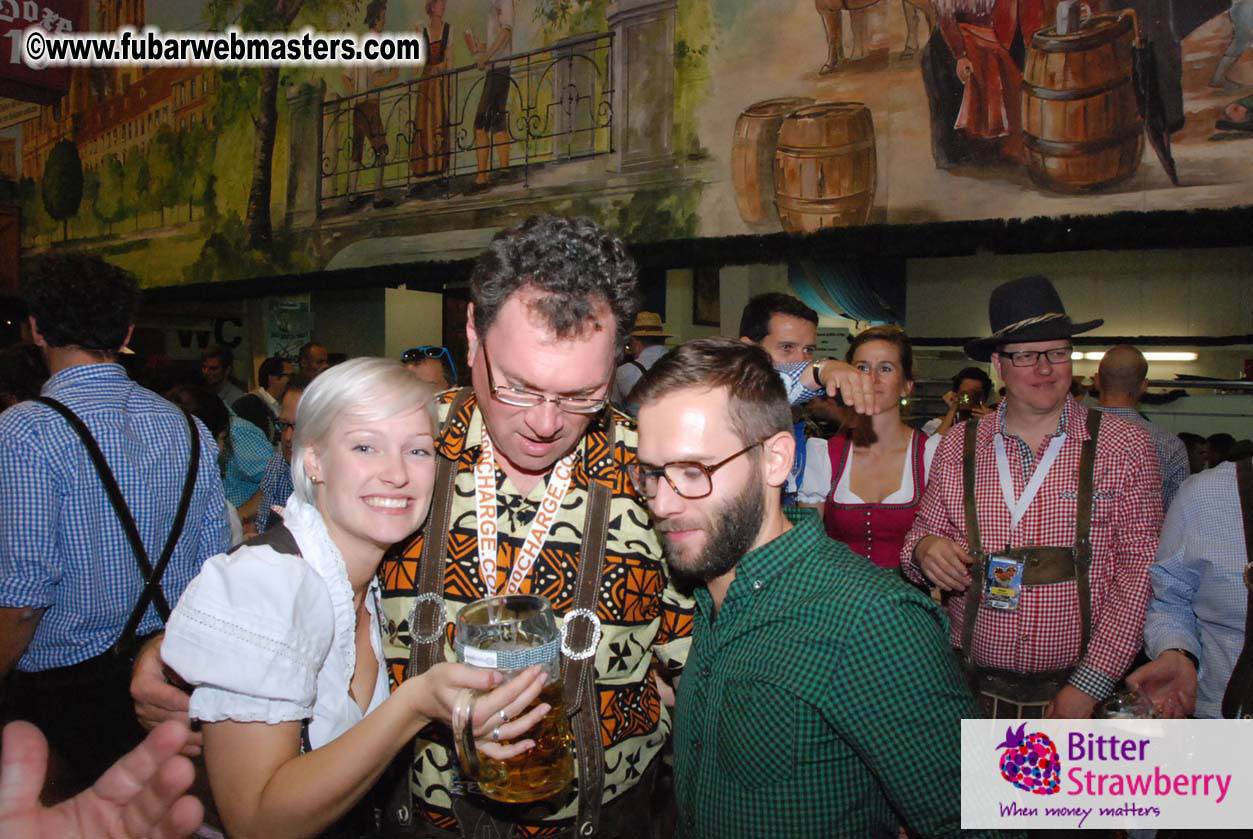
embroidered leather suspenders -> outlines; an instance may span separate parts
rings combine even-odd
[[[437,459],[431,514],[427,522],[414,593],[416,599],[411,624],[412,644],[406,679],[422,673],[444,658],[444,622],[443,586],[457,463],[441,455]],[[595,654],[576,659],[564,658],[562,665],[564,699],[576,745],[578,802],[575,830],[579,836],[593,837],[599,827],[604,770],[599,701],[595,686]],[[571,618],[580,611],[595,612],[607,538],[611,489],[592,479],[580,553]],[[479,837],[509,837],[511,824],[497,820],[465,797],[455,797],[453,808],[465,835]],[[593,641],[596,624],[584,618],[570,625],[567,637],[570,649],[583,650]],[[458,414],[473,389],[461,388],[446,414],[449,420]],[[607,416],[608,447],[612,451],[616,427],[610,412]]]

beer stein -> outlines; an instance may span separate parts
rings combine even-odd
[[[548,600],[543,596],[515,594],[485,598],[468,604],[457,617],[455,646],[458,661],[476,668],[497,670],[507,679],[534,665],[540,665],[547,673],[547,682],[531,707],[545,702],[552,707],[521,739],[533,739],[537,745],[525,753],[504,761],[493,760],[476,747],[472,726],[473,706],[456,723],[454,734],[459,760],[466,775],[477,781],[483,795],[507,803],[532,802],[548,798],[568,787],[574,776],[571,733],[564,709],[561,674],[561,633]]]
[[[1134,689],[1128,689],[1113,694],[1097,706],[1093,714],[1095,719],[1143,719],[1156,718],[1157,715],[1150,700]]]

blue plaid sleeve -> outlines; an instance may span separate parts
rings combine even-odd
[[[816,397],[823,395],[824,391],[811,388],[805,384],[806,380],[812,380],[812,376],[808,372],[813,362],[806,361],[777,365],[776,369],[781,377],[787,391],[789,403],[793,405],[803,404]]]
[[[265,434],[254,425],[238,418],[232,417],[231,430],[232,456],[239,470],[250,479],[259,483],[267,465],[275,450]]]
[[[0,607],[47,607],[53,603],[55,583],[63,570],[59,567],[54,526],[59,519],[60,497],[55,487],[50,466],[42,461],[37,441],[14,431],[11,423],[5,423],[0,438]]]
[[[290,467],[284,458],[281,451],[276,450],[266,466],[261,485],[262,499],[254,520],[258,533],[265,532],[274,517],[272,506],[283,505],[291,493]]]

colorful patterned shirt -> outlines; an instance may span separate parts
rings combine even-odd
[[[829,537],[812,510],[788,510],[796,526],[778,538],[743,557],[716,617],[708,589],[697,588],[694,638],[675,707],[675,788],[679,818],[676,834],[684,839],[739,837],[833,838],[896,837],[901,820],[913,836],[958,836],[960,824],[960,719],[975,716],[974,705],[946,641],[947,623],[939,607],[892,572],[873,565]]]
[[[635,495],[623,466],[635,459],[636,431],[630,419],[616,414],[616,442],[610,452],[601,415],[582,438],[570,486],[544,547],[521,591],[546,595],[560,620],[572,607],[590,480],[606,484],[612,491],[603,579],[596,611],[603,631],[595,661],[605,760],[604,799],[609,801],[632,787],[657,755],[670,730],[669,718],[659,699],[653,677],[656,668],[681,669],[689,648],[693,603],[674,590],[647,512]],[[474,473],[483,421],[472,396],[442,430],[437,446],[441,455],[458,461],[445,582],[445,613],[451,627],[461,607],[487,594],[479,576]],[[395,558],[388,556],[381,567],[386,628],[384,651],[394,683],[403,680],[410,649],[410,624],[423,537],[421,533]],[[447,738],[446,729],[432,726],[418,736],[411,786],[421,814],[440,827],[456,829],[448,791],[454,780],[450,766],[455,762]],[[510,570],[523,544],[546,488],[542,481],[526,497],[497,468],[498,551],[497,590],[503,592]],[[565,797],[521,812],[518,822],[526,836],[571,823],[578,805],[571,791]],[[439,395],[441,421],[446,416],[456,390]],[[455,660],[451,646],[446,647],[447,658]]]
[[[1091,527],[1092,563],[1090,571],[1092,635],[1086,657],[1079,662],[1081,631],[1076,584],[1072,581],[1024,590],[1017,611],[980,608],[973,643],[977,665],[1025,673],[1075,668],[1069,683],[1099,700],[1108,695],[1127,670],[1140,647],[1145,610],[1149,596],[1148,570],[1157,546],[1162,517],[1158,469],[1151,440],[1143,429],[1111,414],[1102,419],[1095,463],[1093,512]],[[1056,433],[1047,436],[1035,452],[1018,436],[1003,432],[1006,403],[979,420],[976,442],[976,503],[983,550],[991,552],[1007,547],[1074,545],[1078,471],[1082,443],[1088,438],[1086,409],[1067,396]],[[914,554],[915,545],[927,535],[939,535],[970,551],[965,525],[962,458],[965,430],[947,433],[933,462],[930,480],[901,554],[902,569],[910,580],[926,584]],[[1011,518],[998,477],[993,438],[1000,433],[1005,440],[1015,497],[1020,497],[1048,443],[1061,431],[1067,435],[1054,463],[1016,530],[1011,534]],[[961,594],[947,598],[954,647],[961,645],[965,598]]]

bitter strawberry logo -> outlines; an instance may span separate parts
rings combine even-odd
[[[995,748],[1004,748],[999,764],[1002,777],[1018,788],[1040,795],[1057,794],[1060,786],[1060,763],[1056,746],[1048,736],[1040,731],[1025,734],[1026,722],[1015,731],[1011,727],[1006,729],[1006,739]]]

